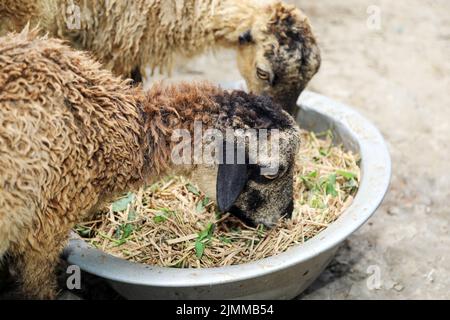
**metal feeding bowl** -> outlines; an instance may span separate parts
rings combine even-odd
[[[373,215],[387,191],[390,180],[391,170],[390,156],[382,136],[372,124],[358,113],[346,106],[314,93],[304,92],[299,100],[300,109],[297,120],[302,128],[316,132],[322,132],[331,128],[336,143],[341,143],[349,150],[359,153],[361,157],[361,181],[359,190],[351,206],[343,213],[339,219],[315,237],[303,244],[291,248],[283,253],[246,264],[204,269],[182,269],[151,266],[127,261],[110,255],[92,247],[80,238],[72,239],[65,252],[68,262],[79,266],[82,270],[106,279],[116,291],[126,298],[133,299],[291,299],[303,292],[320,274],[330,262],[342,242],[360,227]]]

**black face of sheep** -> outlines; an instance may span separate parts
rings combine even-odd
[[[293,209],[293,185],[292,168],[282,174],[272,178],[260,174],[261,167],[254,165],[221,165],[218,172],[217,189],[217,198],[219,209],[223,212],[229,212],[248,224],[254,226],[262,224],[269,228],[275,225],[280,218],[291,218]]]
[[[236,216],[248,224],[255,226],[261,223],[267,227],[273,227],[282,217],[290,218],[293,210],[293,179],[295,160],[299,145],[299,133],[296,125],[279,131],[271,132],[269,140],[275,137],[278,142],[278,152],[273,152],[273,147],[267,155],[258,154],[257,159],[251,157],[260,146],[253,143],[246,143],[243,153],[244,163],[238,161],[236,148],[234,148],[231,157],[236,157],[231,161],[225,159],[231,148],[223,147],[224,152],[222,164],[207,166],[199,166],[191,179],[211,198],[216,200],[219,210],[223,213],[228,212]]]
[[[270,98],[246,93],[242,91],[217,91],[208,95],[213,102],[211,112],[211,117],[202,116],[205,125],[215,129],[209,133],[216,132],[211,140],[216,142],[198,150],[203,150],[203,161],[192,167],[190,161],[187,166],[190,177],[210,199],[215,199],[221,212],[229,212],[254,225],[261,224],[270,227],[276,224],[281,217],[291,216],[293,206],[293,178],[295,162],[300,143],[300,131],[294,119]],[[181,144],[175,139],[172,155],[186,156],[178,146],[188,146],[186,154],[190,155],[201,140],[188,138]],[[198,97],[190,95],[189,100],[202,101]],[[195,108],[205,114],[205,106]],[[184,100],[179,98],[177,105],[183,105]],[[191,118],[192,108],[186,109]],[[211,90],[204,86],[200,92]],[[177,159],[174,163],[187,163]],[[186,164],[179,168],[186,171]],[[209,135],[205,132],[204,139]],[[202,129],[198,127],[200,134]]]
[[[218,166],[217,183],[217,202],[221,212],[229,212],[251,225],[263,224],[267,227],[273,227],[281,217],[291,218],[293,208],[293,175],[296,155],[299,147],[297,129],[293,128],[278,133],[279,145],[279,153],[259,158],[251,164],[222,164]],[[249,151],[255,146],[248,146]]]

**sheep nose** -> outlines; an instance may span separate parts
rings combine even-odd
[[[294,204],[293,199],[289,204],[285,210],[283,214],[283,217],[287,219],[291,219],[292,217],[293,210],[294,208]]]
[[[294,94],[290,94],[280,99],[276,99],[276,102],[286,111],[292,116],[295,117],[297,114],[299,108],[298,108],[297,104],[298,96],[300,95]]]

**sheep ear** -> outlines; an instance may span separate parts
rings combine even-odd
[[[241,45],[249,43],[253,41],[253,38],[251,34],[251,30],[247,30],[247,31],[241,34],[238,39],[239,40],[239,44],[241,44]]]
[[[247,164],[220,164],[218,170],[216,189],[218,208],[223,213],[227,212],[233,205],[239,196],[242,192],[248,180],[247,171]]]

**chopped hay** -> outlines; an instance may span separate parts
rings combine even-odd
[[[333,146],[330,132],[317,135],[303,130],[301,148],[298,155],[294,186],[294,211],[291,220],[283,220],[275,227],[267,231],[262,225],[252,229],[228,214],[221,216],[217,214],[215,204],[186,179],[181,177],[169,177],[146,188],[142,188],[135,194],[130,193],[111,204],[90,221],[79,224],[75,230],[87,241],[96,247],[115,256],[136,262],[152,265],[185,268],[189,267],[200,268],[242,264],[278,254],[315,236],[336,220],[351,203],[357,191],[360,177],[359,160],[357,156],[344,150],[342,146]]]

